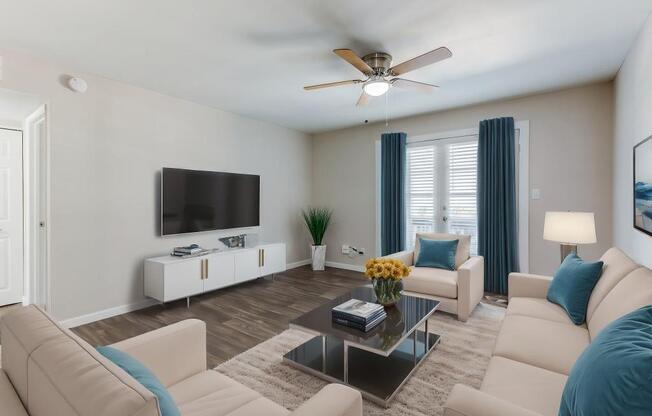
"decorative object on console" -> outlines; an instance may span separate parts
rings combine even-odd
[[[325,208],[317,208],[311,207],[301,212],[305,223],[310,233],[313,240],[313,244],[311,248],[312,269],[316,271],[323,271],[325,267],[326,245],[322,245],[324,236],[330,222],[332,215],[332,210]]]
[[[387,316],[383,306],[378,304],[355,299],[351,299],[333,308],[331,312],[333,322],[367,332],[379,325]]]
[[[601,276],[604,263],[601,261],[590,263],[584,261],[573,252],[564,259],[560,267],[554,276],[547,293],[547,300],[559,305],[565,310],[569,317],[576,325],[580,325],[584,323],[586,319],[587,309],[591,294],[594,288]]]
[[[404,264],[401,260],[386,258],[369,259],[364,267],[366,267],[365,276],[372,280],[373,286],[378,302],[382,305],[388,307],[393,306],[400,298],[403,287],[402,280],[410,275],[410,268]]]
[[[595,224],[594,214],[590,212],[546,212],[545,217],[543,239],[561,243],[561,262],[571,253],[577,253],[577,244],[592,244],[597,242]]]
[[[244,248],[245,246],[246,238],[246,234],[240,234],[242,235],[231,236],[218,239],[228,248]]]
[[[202,252],[203,250],[199,245],[195,244],[192,244],[188,246],[176,247],[174,248],[172,253],[170,253],[174,256],[182,257],[183,256],[196,254]]]
[[[634,155],[634,178],[633,182],[634,188],[633,192],[634,198],[634,218],[633,223],[635,228],[649,235],[652,235],[652,135],[635,146],[633,151]]]

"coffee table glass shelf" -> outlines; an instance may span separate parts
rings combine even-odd
[[[435,311],[439,305],[439,301],[411,296],[403,295],[395,306],[386,309],[387,317],[381,324],[366,333],[332,322],[331,311],[333,307],[353,298],[370,302],[377,301],[371,287],[362,287],[354,290],[348,294],[333,300],[309,312],[290,322],[290,327],[316,334],[313,338],[284,355],[284,362],[330,382],[343,383],[359,390],[365,398],[386,407],[410,376],[440,341],[440,336],[428,332],[428,319]]]

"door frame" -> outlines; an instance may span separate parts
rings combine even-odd
[[[518,180],[518,230],[520,271],[525,273],[529,272],[529,221],[530,217],[529,206],[529,143],[530,135],[529,120],[517,120],[515,124],[515,130],[518,130],[518,145],[517,149],[519,153]],[[381,230],[380,224],[381,220],[381,195],[380,173],[381,169],[381,139],[375,139],[375,184],[376,198],[375,202],[376,208],[376,231],[375,236],[376,256],[380,256]],[[479,127],[469,128],[407,137],[407,143],[444,139],[452,139],[479,135]]]
[[[49,119],[47,112],[47,107],[44,103],[25,119],[23,130],[24,143],[23,152],[23,160],[24,228],[24,284],[23,305],[38,303],[52,314],[52,300],[50,262],[50,192],[51,188],[50,157],[51,153]],[[36,128],[42,122],[45,130],[45,157],[41,159],[42,149],[35,134]],[[44,251],[41,247],[41,221],[44,221],[45,240]],[[39,276],[38,272],[42,264],[46,274]],[[41,192],[44,192],[44,201],[45,207],[41,206]],[[45,218],[41,218],[41,211],[44,207]],[[39,299],[39,293],[43,294],[43,299]],[[43,176],[45,183],[40,183]]]

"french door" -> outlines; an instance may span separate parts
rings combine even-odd
[[[477,135],[461,137],[421,141],[407,144],[406,198],[406,243],[408,250],[414,246],[415,234],[419,232],[436,232],[471,235],[471,254],[477,254],[477,147],[478,139]]]

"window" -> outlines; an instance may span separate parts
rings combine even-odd
[[[471,235],[471,254],[477,254],[477,135],[456,138],[422,141],[408,144],[407,152],[406,239],[407,249],[413,248],[416,232],[441,232]]]

